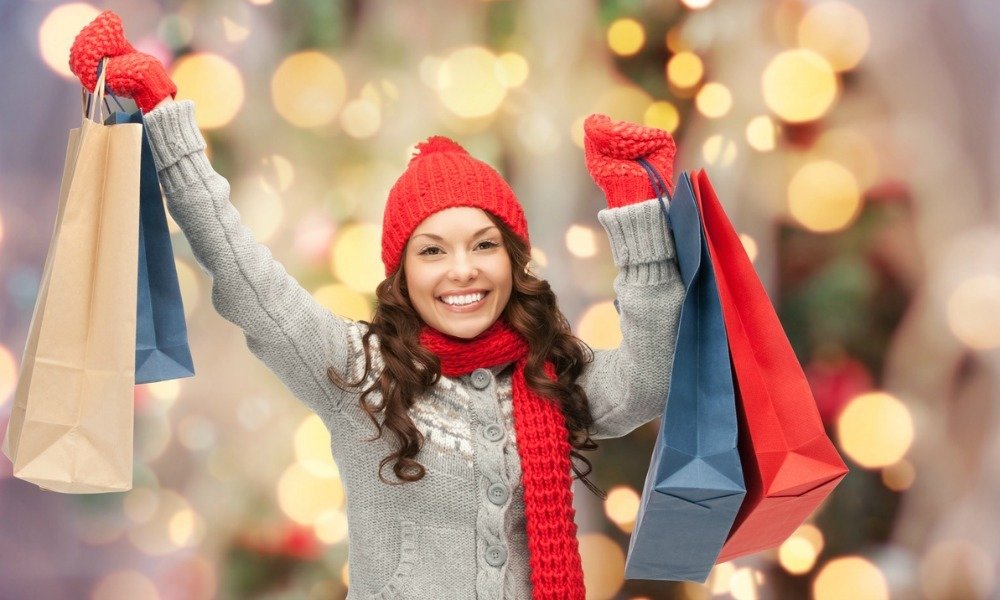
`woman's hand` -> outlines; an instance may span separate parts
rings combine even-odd
[[[164,99],[175,96],[177,89],[163,65],[154,56],[136,51],[125,37],[121,19],[113,11],[105,11],[99,15],[78,34],[71,48],[69,62],[71,70],[80,80],[82,85],[89,90],[95,90],[98,65],[103,58],[108,57],[107,65],[106,86],[115,94],[133,98],[143,113],[148,113]]]
[[[608,206],[614,208],[657,197],[647,172],[636,160],[642,158],[649,162],[667,184],[669,191],[673,192],[673,162],[677,147],[669,132],[625,121],[613,121],[604,114],[592,114],[584,121],[584,142],[586,166],[596,184],[604,191]]]

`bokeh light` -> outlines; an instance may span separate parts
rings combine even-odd
[[[275,109],[281,117],[293,125],[302,128],[313,128],[323,126],[333,122],[347,97],[347,81],[343,70],[337,61],[322,52],[310,50],[296,53],[289,56],[276,69],[271,80],[271,94]]]
[[[683,5],[690,9],[695,10],[703,9],[708,7],[714,0],[682,0]]]
[[[518,137],[527,149],[533,153],[539,155],[550,154],[558,149],[560,142],[560,137],[552,120],[549,116],[540,111],[534,111],[520,119],[517,125],[517,131]]]
[[[205,522],[201,515],[190,509],[181,509],[175,513],[170,519],[168,525],[168,534],[172,542],[179,548],[190,547],[195,546],[204,539],[207,527]]]
[[[835,0],[828,0],[814,4],[808,10],[798,25],[798,42],[800,46],[814,51],[823,56],[837,72],[846,71],[855,68],[867,52],[870,44],[870,35],[867,21],[859,9],[847,3]]]
[[[288,191],[295,181],[295,167],[288,158],[278,154],[274,154],[260,159],[261,169],[260,179],[262,183],[273,191],[279,193]]]
[[[572,225],[567,231],[565,235],[566,248],[570,253],[579,258],[588,258],[597,254],[597,246],[596,233],[592,228],[581,225]]]
[[[577,336],[594,349],[610,349],[619,347],[622,338],[620,328],[619,316],[612,301],[595,303],[587,308],[581,317],[575,329]]]
[[[546,253],[542,250],[534,246],[531,250],[531,259],[528,266],[533,269],[545,269],[548,265],[548,259]]]
[[[795,123],[815,120],[822,116],[830,109],[838,94],[838,85],[835,73],[827,61],[821,56],[812,51],[804,49],[795,49],[783,52],[774,57],[765,69],[762,78],[763,93],[766,104],[776,115],[786,121]]]
[[[680,123],[680,115],[677,109],[672,103],[665,101],[656,101],[649,105],[643,117],[643,121],[646,126],[653,127],[664,130],[671,133],[675,132]]]
[[[155,411],[145,415],[136,414],[136,420],[134,441],[135,447],[134,452],[136,462],[148,463],[162,456],[166,451],[172,438],[171,420],[167,416]]]
[[[889,600],[888,586],[885,577],[875,564],[864,558],[857,556],[835,558],[824,565],[813,583],[813,600],[841,600],[848,597],[854,600]]]
[[[160,596],[155,585],[146,575],[134,570],[119,570],[107,574],[98,581],[89,595],[89,600],[121,600],[127,598],[131,600],[158,600]]]
[[[17,384],[19,367],[17,360],[6,346],[0,344],[0,409],[12,399]]]
[[[888,489],[898,492],[902,492],[910,488],[914,483],[916,476],[916,472],[912,463],[904,459],[897,462],[887,467],[882,470],[882,482]]]
[[[735,600],[757,600],[758,582],[757,580],[758,572],[748,567],[743,567],[735,570],[730,578],[729,585],[729,592]]]
[[[250,34],[250,29],[227,17],[222,18],[224,36],[227,41],[233,43],[243,42]]]
[[[127,535],[132,544],[143,553],[153,556],[158,556],[172,553],[191,542],[190,538],[184,539],[182,544],[171,537],[171,523],[178,514],[193,510],[186,498],[175,491],[162,488],[156,491],[156,498],[154,510],[148,517],[138,522],[127,531]],[[197,525],[192,522],[191,537],[195,536]]]
[[[319,416],[314,413],[305,418],[296,430],[294,436],[295,455],[301,466],[314,475],[324,478],[339,478],[339,471],[331,456],[329,432]]]
[[[87,3],[69,3],[54,7],[41,23],[38,33],[38,48],[42,59],[46,65],[59,75],[67,79],[77,79],[69,67],[70,48],[80,30],[95,18],[101,11]]]
[[[790,213],[802,226],[811,231],[823,233],[837,231],[847,227],[859,214],[861,206],[861,198],[857,183],[852,173],[838,163],[826,159],[807,163],[793,175],[788,185],[788,202]]]
[[[611,87],[599,96],[590,112],[602,113],[608,115],[611,119],[639,122],[643,121],[646,112],[653,100],[647,92],[639,87],[631,85],[616,85]]]
[[[482,46],[466,46],[458,49],[449,54],[440,64],[437,74],[437,89],[439,97],[446,108],[457,116],[465,118],[478,118],[490,115],[496,111],[506,96],[507,88],[497,75],[498,67],[498,57]]]
[[[880,175],[880,164],[882,160],[869,137],[856,129],[844,127],[831,127],[823,132],[816,141],[812,149],[812,154],[835,162],[845,167],[853,174],[857,181],[860,189],[867,189],[878,182]]]
[[[264,183],[260,176],[243,178],[234,184],[232,194],[239,212],[241,222],[252,232],[254,237],[258,242],[267,243],[282,229],[285,218],[285,210],[282,198],[272,186]]]
[[[928,600],[951,600],[957,598],[994,598],[996,587],[996,568],[990,554],[978,544],[964,539],[947,539],[934,543],[927,551],[920,562],[920,587]]]
[[[355,321],[362,320],[372,320],[372,306],[366,297],[347,286],[342,284],[329,284],[321,287],[313,292],[313,297],[322,305],[335,314]]]
[[[322,207],[311,210],[301,217],[295,225],[292,244],[296,254],[302,262],[310,266],[317,266],[325,264],[329,254],[330,246],[337,229],[337,225],[328,213]]]
[[[914,431],[912,418],[905,404],[890,394],[882,392],[872,392],[859,395],[850,401],[838,417],[836,430],[840,448],[858,464],[867,468],[876,468],[890,465],[900,460],[909,449],[914,437]]]
[[[728,138],[721,134],[715,134],[706,139],[702,147],[702,156],[705,162],[713,166],[719,166],[723,167],[731,165],[736,159],[738,152],[736,144],[734,140]]]
[[[707,587],[712,595],[726,594],[730,593],[730,582],[732,577],[736,570],[732,562],[725,562],[716,564],[712,569],[706,582]]]
[[[795,575],[799,575],[807,573],[812,569],[823,546],[822,534],[815,526],[806,524],[801,526],[781,544],[778,550],[778,560],[782,567],[788,572]]]
[[[666,73],[667,79],[672,85],[683,89],[692,87],[699,83],[704,74],[704,66],[700,57],[692,52],[688,51],[675,53],[668,61],[666,67]]]
[[[344,497],[342,485],[339,478],[318,476],[297,462],[291,465],[281,474],[277,486],[278,503],[281,509],[290,519],[302,525],[313,525],[326,510],[342,507]]]
[[[716,82],[708,82],[701,88],[696,97],[696,105],[699,111],[705,116],[709,118],[719,118],[726,115],[732,107],[733,99],[730,90],[723,84]]]
[[[178,88],[177,100],[188,99],[193,100],[196,106],[196,116],[199,127],[203,129],[220,128],[230,123],[236,116],[244,104],[244,85],[242,76],[236,67],[226,59],[218,55],[202,52],[185,55],[173,65],[171,76]]]
[[[176,50],[188,45],[191,41],[193,37],[193,27],[190,20],[181,15],[174,14],[164,16],[157,25],[157,36],[167,44],[172,49]]]
[[[973,349],[984,350],[1000,347],[1000,278],[991,273],[967,278],[959,284],[950,295],[947,302],[947,319],[951,331],[961,342]]]
[[[331,250],[330,263],[332,272],[337,278],[356,292],[368,294],[374,294],[378,284],[385,278],[385,268],[381,261],[381,229],[369,223],[355,223],[343,227],[337,235]]]
[[[645,31],[641,23],[631,18],[620,18],[611,23],[607,31],[607,43],[612,52],[620,56],[630,56],[635,54],[641,49],[645,42]]]
[[[528,62],[521,54],[514,52],[507,52],[500,55],[497,62],[498,78],[502,84],[509,88],[514,88],[522,86],[527,80],[530,71]]]
[[[754,263],[759,251],[757,242],[753,237],[747,234],[739,234],[739,238],[750,261]]]
[[[135,523],[142,523],[148,521],[156,512],[159,501],[157,490],[146,487],[135,487],[127,493],[122,500],[123,514]]]
[[[215,445],[216,439],[215,427],[210,419],[201,415],[193,414],[187,414],[177,422],[176,434],[178,442],[187,449],[195,452],[207,450]]]
[[[336,509],[325,511],[318,516],[315,525],[315,533],[318,539],[326,544],[335,544],[340,543],[346,540],[348,536],[348,520],[346,515],[343,511]]]
[[[624,582],[625,557],[620,545],[603,534],[597,533],[578,535],[579,547],[584,575],[584,583],[588,597],[599,598],[613,598]]]
[[[178,282],[184,308],[185,317],[188,319],[195,313],[200,305],[202,297],[202,288],[204,275],[200,272],[200,266],[197,271],[192,263],[179,257],[175,257],[175,267],[178,278]]]
[[[770,117],[765,115],[760,115],[750,120],[746,128],[746,138],[749,145],[756,150],[763,152],[767,152],[775,149],[777,133],[777,127]]]
[[[346,103],[340,116],[341,126],[349,136],[358,139],[368,138],[376,134],[381,126],[381,112],[377,104],[367,99],[356,99]]]
[[[628,533],[632,531],[641,501],[640,497],[636,490],[628,486],[617,486],[608,491],[604,506],[605,515],[623,531]]]

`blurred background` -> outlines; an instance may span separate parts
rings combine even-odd
[[[119,12],[132,43],[167,62],[182,98],[194,99],[215,168],[232,182],[234,203],[253,232],[319,300],[343,316],[368,319],[380,274],[380,228],[384,199],[418,141],[436,133],[453,137],[507,176],[527,211],[537,273],[551,282],[577,334],[594,347],[614,347],[620,340],[611,284],[616,273],[597,214],[605,203],[582,163],[582,119],[594,111],[667,129],[678,140],[677,172],[705,167],[741,235],[806,371],[827,428],[852,470],[820,510],[779,548],[716,566],[706,585],[623,580],[625,554],[658,425],[652,422],[622,439],[602,441],[591,479],[610,494],[603,502],[577,483],[575,504],[589,599],[996,598],[1000,544],[1000,415],[996,409],[1000,338],[1000,243],[998,185],[1000,6],[993,0],[605,0],[260,0],[71,2],[0,0],[0,432],[4,431],[53,224],[68,130],[80,124],[79,86],[66,66],[71,39],[102,9]],[[348,562],[343,493],[325,429],[246,348],[241,333],[212,310],[209,284],[178,229],[171,225],[196,370],[195,378],[136,387],[135,488],[127,493],[77,496],[48,493],[11,476],[9,460],[0,461],[0,598],[62,599],[345,598]]]

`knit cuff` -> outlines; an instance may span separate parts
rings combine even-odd
[[[177,102],[169,103],[148,113],[143,118],[150,141],[158,171],[166,170],[186,156],[204,151],[207,145],[197,125],[194,114],[194,104],[190,99]]]
[[[143,117],[161,183],[166,190],[182,189],[197,181],[203,181],[215,173],[204,151],[207,146],[196,123],[194,115],[194,103],[188,100],[167,104],[152,111]]]
[[[612,255],[616,266],[621,268],[673,260],[676,256],[672,235],[668,227],[658,198],[620,207],[600,210],[597,217],[605,229],[610,239]]]

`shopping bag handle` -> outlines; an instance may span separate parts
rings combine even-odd
[[[673,229],[671,219],[663,198],[666,198],[667,202],[672,202],[667,186],[663,178],[653,166],[644,158],[638,158],[637,161],[644,169],[647,173],[656,195],[668,227],[672,231]]]
[[[106,70],[105,68],[108,58],[104,57],[99,64],[97,73],[98,77],[95,89],[88,95],[86,89],[81,89],[82,108],[83,116],[96,121],[98,109],[102,104],[106,111],[109,115],[113,110],[106,100],[109,96],[118,106],[121,111],[128,112],[118,99],[113,93],[109,93],[106,87]]]

